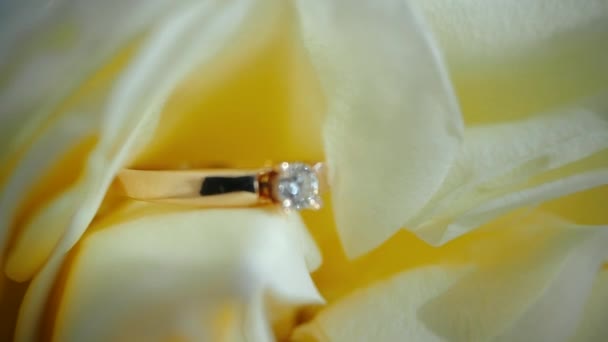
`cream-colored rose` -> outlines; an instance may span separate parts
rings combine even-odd
[[[608,39],[608,6],[603,0],[561,1],[375,1],[243,0],[221,1],[75,1],[19,2],[0,6],[0,102],[1,106],[0,235],[4,276],[0,285],[0,338],[20,341],[305,340],[334,341],[601,341],[608,338],[603,318],[608,317],[608,275],[602,266],[608,258],[608,187],[608,50],[601,44]],[[156,169],[194,168],[220,164],[232,167],[257,167],[270,160],[321,160],[328,160],[332,202],[321,212],[299,215],[271,209],[196,209],[130,201],[119,196],[112,186],[114,176],[122,167]]]

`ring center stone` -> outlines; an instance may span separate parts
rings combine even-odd
[[[319,178],[312,167],[304,163],[294,162],[296,163],[282,163],[279,168],[274,191],[275,197],[282,205],[286,209],[294,209],[298,210],[305,209],[319,209],[321,205],[319,194]]]

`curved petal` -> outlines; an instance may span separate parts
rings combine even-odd
[[[53,339],[57,341],[84,341],[133,340],[159,341],[173,336],[198,340],[213,340],[223,325],[219,323],[227,310],[234,316],[230,326],[248,341],[272,341],[269,322],[280,318],[267,311],[269,304],[282,309],[305,304],[318,304],[322,301],[309,275],[303,250],[296,236],[307,230],[296,216],[287,217],[255,209],[237,210],[214,210],[177,212],[145,216],[99,229],[92,227],[93,232],[81,242],[74,258],[61,293]]]
[[[457,152],[461,138],[462,125],[458,107],[440,57],[433,44],[432,38],[419,17],[410,9],[405,1],[396,0],[343,2],[314,2],[296,1],[303,40],[318,74],[328,102],[328,109],[324,130],[325,150],[329,167],[336,221],[346,253],[351,257],[360,255],[377,246],[399,230],[406,220],[424,205],[442,183]]]
[[[75,93],[85,96],[85,88],[99,88],[100,84],[88,83],[97,70],[126,45],[150,28],[151,24],[167,14],[167,10],[176,5],[160,0],[145,1],[139,0],[126,2],[113,0],[102,3],[90,0],[80,1],[54,1],[27,0],[1,3],[0,18],[0,98],[2,113],[0,117],[0,135],[5,143],[0,144],[0,159],[5,160],[25,145],[30,144],[44,126],[52,122],[61,110],[83,100],[69,97]],[[99,123],[99,116],[80,113],[79,118],[92,126]],[[89,87],[81,87],[84,82]]]
[[[295,330],[293,341],[308,341],[310,337],[319,342],[364,341],[399,341],[403,340],[437,342],[445,341],[417,319],[417,311],[424,303],[447,290],[466,273],[467,268],[452,267],[444,268],[431,266],[406,273],[365,289],[354,292],[344,299],[335,303],[324,309],[310,322],[299,327]]]
[[[100,136],[94,148],[85,158],[86,162],[79,179],[74,184],[71,199],[68,220],[73,228],[67,229],[64,218],[48,222],[55,227],[43,230],[44,238],[47,253],[41,253],[34,262],[31,255],[20,251],[33,250],[32,239],[27,239],[28,230],[40,230],[40,225],[30,225],[17,238],[18,247],[10,257],[14,268],[20,268],[20,280],[29,279],[35,271],[39,269],[61,237],[65,240],[65,250],[75,243],[93,217],[116,171],[127,162],[153,130],[156,119],[163,102],[187,72],[217,56],[230,39],[241,34],[269,13],[261,13],[266,7],[254,9],[251,1],[242,1],[226,6],[212,3],[193,3],[188,6],[176,7],[149,35],[123,72],[108,79],[105,91],[95,94],[96,101],[90,103],[83,99],[87,106],[69,110],[56,125],[58,132],[52,130],[42,137],[52,139],[67,127],[74,127],[73,117],[83,112],[90,121],[89,132]],[[17,172],[9,181],[2,198],[8,204],[1,207],[7,211],[2,217],[8,222],[12,216],[10,210],[16,200],[9,195],[27,193],[26,189],[17,188],[17,184],[28,185],[27,179],[38,176],[41,171],[28,164],[22,164],[29,172]],[[28,152],[32,163],[39,163],[49,148],[43,141],[37,141]],[[47,212],[54,207],[50,205],[40,209]],[[50,161],[57,157],[50,153]],[[214,20],[203,20],[211,15]],[[200,28],[202,21],[206,25]]]
[[[94,1],[73,1],[55,2],[29,1],[3,4],[0,40],[0,49],[4,55],[0,63],[0,100],[2,107],[0,118],[0,133],[3,142],[0,146],[0,158],[5,161],[0,169],[2,192],[0,199],[0,249],[4,250],[9,235],[14,233],[12,225],[30,197],[43,197],[36,193],[37,188],[44,188],[44,200],[49,201],[71,186],[76,187],[91,149],[96,143],[102,118],[101,111],[114,83],[125,68],[131,52],[129,44],[149,30],[156,20],[167,14],[167,4],[160,1],[135,1],[127,3],[116,1],[100,4]],[[86,150],[79,153],[78,157],[68,161],[63,160],[75,146],[86,145]],[[48,175],[62,161],[60,175],[52,174],[57,178],[66,178],[66,180],[49,179]],[[45,237],[41,240],[48,240],[47,251],[53,248],[58,236]],[[44,210],[31,204],[27,205],[31,211]],[[135,18],[131,14],[134,10],[141,14]],[[31,270],[26,270],[27,278],[31,277]],[[51,204],[38,202],[40,207]],[[76,208],[78,201],[69,204]],[[40,261],[35,261],[36,267],[40,267]]]
[[[0,265],[10,278],[20,281],[27,280],[48,256],[65,228],[61,223],[67,221],[67,216],[46,222],[51,225],[50,232],[44,230],[32,249],[28,249],[27,260],[17,261],[27,263],[23,271],[14,269],[10,265],[5,271],[3,259],[6,255],[9,240],[19,239],[19,234],[28,229],[19,226],[31,224],[30,215],[39,210],[43,212],[52,207],[51,200],[62,195],[65,188],[76,187],[88,155],[97,142],[97,128],[101,122],[98,108],[108,86],[125,66],[126,54],[123,47],[145,31],[153,21],[165,14],[167,5],[157,1],[110,1],[103,4],[93,1],[67,1],[55,2],[27,0],[16,2],[1,2],[0,7],[0,158],[3,162],[0,169]],[[60,206],[64,208],[70,207],[73,213],[79,201],[64,200]],[[12,295],[2,290],[4,271],[0,281],[0,297]],[[142,14],[134,18],[128,14],[134,10]],[[38,219],[43,218],[46,213],[39,213]]]
[[[462,265],[436,265],[399,273],[368,288],[359,290],[321,310],[314,320],[296,331],[296,337],[313,336],[321,341],[419,340],[428,341],[476,341],[497,339],[506,341],[537,340],[565,341],[574,334],[580,322],[581,314],[602,264],[608,256],[605,246],[608,241],[608,227],[577,226],[542,215],[533,215],[512,220],[512,227],[482,241],[477,240],[466,253],[471,253],[471,261]]]
[[[571,341],[574,342],[585,342],[602,341],[608,339],[608,327],[605,323],[605,318],[608,314],[608,269],[604,268],[595,281],[590,295],[582,314],[581,323]]]
[[[518,0],[512,1],[490,0],[471,0],[454,2],[449,0],[424,0],[413,2],[420,6],[437,36],[446,57],[466,122],[471,123],[488,123],[521,118],[584,98],[608,86],[607,50],[604,43],[608,38],[608,4],[602,0],[561,0],[557,3],[551,0]]]
[[[126,64],[119,74],[107,80],[102,92],[94,93],[95,105],[87,108],[86,115],[96,118],[95,132],[100,136],[93,149],[86,157],[86,162],[81,175],[74,187],[80,194],[76,200],[76,208],[71,214],[68,226],[47,230],[54,235],[48,237],[47,242],[55,247],[52,255],[37,255],[36,263],[25,259],[28,255],[21,253],[12,264],[15,269],[23,267],[20,278],[27,279],[40,270],[32,282],[21,308],[17,331],[17,339],[24,341],[35,339],[36,330],[42,306],[66,252],[78,241],[95,214],[116,171],[125,164],[150,136],[155,126],[157,117],[164,101],[189,71],[219,57],[229,42],[264,27],[265,20],[275,15],[273,3],[243,0],[229,3],[188,1],[166,12],[165,17],[148,30],[136,48],[131,47]],[[20,251],[39,246],[21,244]],[[25,239],[21,242],[27,244],[35,240]],[[42,210],[53,210],[48,205]],[[260,42],[255,39],[250,43],[255,44]],[[61,221],[48,222],[53,224]]]
[[[427,17],[447,55],[463,62],[467,61],[472,64],[484,57],[505,58],[519,54],[535,47],[542,46],[552,41],[555,45],[564,44],[564,40],[556,40],[555,37],[577,39],[574,35],[566,36],[570,32],[585,28],[587,34],[602,33],[600,29],[605,27],[605,20],[608,15],[608,6],[603,0],[561,0],[558,6],[550,0],[517,1],[483,0],[469,0],[456,3],[446,0],[415,0],[411,2],[419,6]]]
[[[608,103],[604,97],[575,106],[525,120],[506,123],[471,127],[466,129],[463,149],[441,189],[420,213],[408,223],[408,228],[431,244],[439,245],[451,240],[510,210],[523,206],[536,204],[556,197],[591,188],[608,183],[608,160],[605,155],[608,145]]]

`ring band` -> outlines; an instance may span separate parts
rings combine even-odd
[[[201,207],[246,207],[270,204],[278,204],[285,209],[293,209],[297,210],[308,209],[318,210],[321,206],[320,191],[327,186],[324,163],[318,163],[314,165],[298,162],[283,162],[275,166],[254,170],[228,169],[180,170],[143,170],[123,169],[118,173],[115,183],[121,190],[124,195],[132,199],[144,201],[190,205]]]

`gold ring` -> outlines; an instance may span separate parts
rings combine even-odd
[[[301,162],[283,162],[271,167],[254,170],[232,169],[174,170],[145,170],[123,169],[118,173],[115,183],[121,190],[124,195],[135,200],[190,205],[201,207],[246,207],[273,204],[277,204],[288,210],[320,209],[322,205],[320,194],[327,186],[326,168],[324,163],[317,163],[313,165]]]

